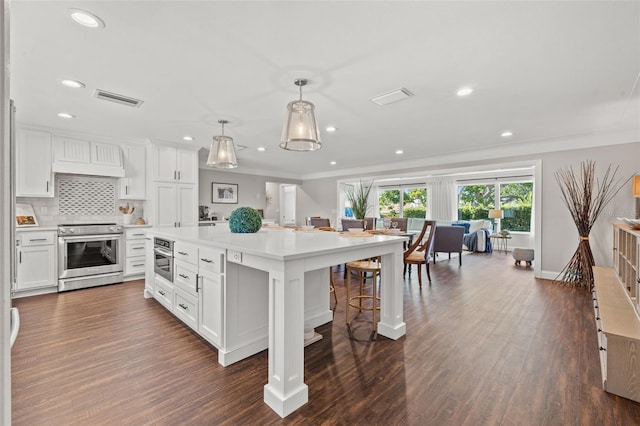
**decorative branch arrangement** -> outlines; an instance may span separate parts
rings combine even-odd
[[[564,203],[568,208],[579,233],[579,240],[578,247],[569,262],[563,269],[555,280],[564,283],[591,290],[593,286],[593,273],[592,268],[595,264],[589,241],[589,234],[594,224],[605,207],[629,180],[615,179],[618,167],[612,172],[610,164],[607,169],[601,182],[596,176],[594,161],[583,161],[578,175],[570,166],[567,170],[560,169],[555,172],[555,177],[560,187]]]

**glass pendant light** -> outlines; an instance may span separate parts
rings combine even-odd
[[[300,100],[292,101],[287,105],[288,113],[287,119],[284,125],[281,140],[280,147],[287,150],[296,151],[314,151],[322,148],[319,131],[315,117],[313,103],[302,100],[302,89],[309,81],[305,79],[297,79],[293,82],[299,87],[300,95]]]
[[[222,125],[222,134],[219,136],[214,136],[210,148],[207,164],[209,166],[228,169],[235,168],[238,166],[236,156],[234,143],[232,138],[224,135],[224,125],[229,122],[226,120],[221,120],[217,121]]]

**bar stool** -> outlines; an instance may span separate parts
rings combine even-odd
[[[380,309],[379,303],[380,299],[377,293],[377,279],[380,277],[381,265],[379,258],[356,261],[345,264],[347,276],[346,285],[346,323],[351,336],[349,312],[351,307],[357,309],[359,313],[363,310],[368,310],[372,311],[372,316],[373,326],[372,337],[374,341],[377,334],[377,327],[376,314]],[[359,293],[352,295],[351,290],[351,272],[356,272],[359,279]],[[372,295],[364,294],[365,280],[372,279]],[[371,300],[371,306],[363,306],[362,300]],[[373,274],[368,277],[367,274]]]

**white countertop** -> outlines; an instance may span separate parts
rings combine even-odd
[[[407,240],[407,237],[377,235],[366,237],[343,236],[339,233],[318,231],[307,232],[295,231],[291,229],[275,230],[263,228],[256,233],[232,233],[227,230],[214,227],[202,227],[196,226],[175,228],[169,227],[153,227],[148,230],[149,234],[170,239],[234,250],[278,260],[290,260],[307,257],[311,255],[332,252],[349,251],[356,247],[363,247],[383,244],[393,244],[403,240]]]

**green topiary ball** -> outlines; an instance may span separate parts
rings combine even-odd
[[[257,210],[250,207],[239,207],[232,212],[229,218],[229,228],[232,233],[256,233],[262,226],[262,220]]]

